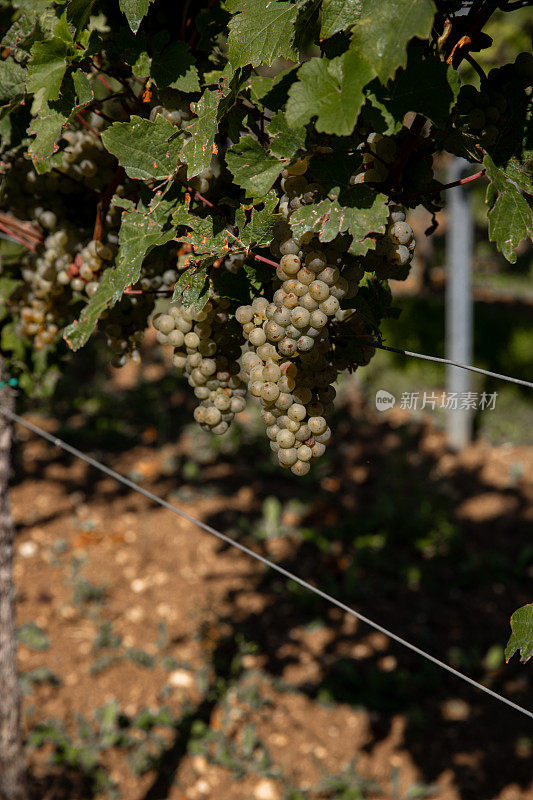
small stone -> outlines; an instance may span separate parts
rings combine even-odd
[[[211,788],[209,783],[204,779],[200,779],[195,785],[196,790],[198,794],[205,795],[209,793]]]
[[[138,622],[143,620],[145,615],[144,610],[139,606],[133,606],[125,611],[125,615],[128,620],[132,622]]]
[[[172,610],[170,606],[166,603],[161,603],[156,606],[156,611],[159,616],[164,618],[168,618],[172,616]]]
[[[269,743],[275,746],[279,747],[283,747],[287,746],[288,742],[288,738],[284,734],[278,733],[273,733],[269,738]]]
[[[28,541],[21,544],[18,549],[18,553],[21,557],[26,558],[30,558],[36,555],[38,548],[34,541]]]
[[[451,698],[444,702],[441,707],[441,712],[444,719],[451,721],[464,721],[468,719],[470,715],[470,707],[466,702],[459,698]]]
[[[194,678],[191,673],[185,670],[179,669],[170,673],[168,679],[168,683],[172,686],[176,688],[191,688],[194,684]]]
[[[378,663],[379,668],[383,671],[387,672],[391,672],[395,670],[397,666],[397,662],[396,658],[392,655],[387,655],[380,659]]]
[[[280,800],[281,795],[277,785],[271,780],[267,779],[263,779],[254,787],[253,794],[255,800]]]
[[[197,755],[192,758],[192,766],[196,773],[201,774],[205,773],[208,765],[207,760],[204,756]]]
[[[147,587],[146,581],[140,578],[136,578],[131,582],[130,587],[133,592],[137,593],[141,593],[145,591]]]

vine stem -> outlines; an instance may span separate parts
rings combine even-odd
[[[482,68],[470,53],[466,52],[463,57],[474,69],[478,74],[481,80],[484,81],[486,77],[485,73]]]
[[[473,6],[466,17],[462,17],[457,18],[466,23],[471,22],[470,26],[467,30],[463,25],[457,32],[460,38],[454,37],[450,37],[450,51],[446,61],[447,64],[457,69],[460,63],[465,57],[476,38],[492,15],[498,8],[498,4],[497,0],[486,0],[479,6]]]
[[[174,179],[182,186],[196,199],[200,200],[203,204],[212,209],[217,213],[222,216],[227,220],[229,219],[228,215],[224,211],[214,204],[193,188],[185,182],[176,177]]]
[[[228,215],[221,209],[209,201],[202,195],[191,187],[178,180],[193,196],[203,202],[207,207],[211,208],[216,212],[221,215],[228,221]],[[246,252],[256,260],[273,266],[277,267],[278,263],[270,259],[256,254],[249,250],[239,238],[228,228],[226,228],[227,232],[241,245]]]
[[[478,172],[470,176],[445,184],[440,184],[439,186],[426,190],[410,194],[401,199],[406,202],[410,201],[418,197],[423,195],[439,193],[445,190],[470,183],[482,177],[486,174],[486,169],[483,169]]]
[[[276,269],[279,265],[278,263],[272,260],[262,256],[256,254],[250,251],[250,255],[256,260],[269,265],[274,266]]]
[[[0,229],[11,239],[22,245],[27,249],[34,252],[38,245],[42,244],[43,238],[42,233],[35,226],[30,223],[24,223],[9,215],[0,213]]]
[[[116,171],[114,176],[107,188],[101,195],[97,205],[97,210],[95,224],[93,234],[93,240],[101,242],[105,227],[105,221],[112,198],[125,173],[123,167],[119,166]]]
[[[0,793],[2,797],[24,800],[28,799],[26,766],[21,727],[21,694],[17,671],[17,655],[15,601],[15,590],[13,570],[15,530],[9,502],[8,486],[13,464],[11,455],[14,430],[13,422],[5,418],[0,420],[0,690]],[[0,405],[10,411],[15,411],[15,391],[7,385],[8,377],[3,358],[0,353],[0,379],[4,385],[0,392]]]
[[[63,172],[58,167],[53,167],[52,171],[72,182],[77,186],[82,188],[86,192],[99,199],[100,195],[96,190],[92,188],[87,186],[83,181],[76,178],[75,177]]]
[[[88,123],[86,121],[83,117],[81,113],[77,113],[76,115],[76,119],[94,135],[99,138],[100,138],[100,133],[93,127]]]
[[[254,253],[240,240],[238,236],[231,231],[228,226],[226,229],[227,233],[241,246],[248,256],[259,262],[267,264],[275,268],[280,265],[271,259]],[[192,195],[214,211],[228,220],[228,216],[225,212],[187,184],[176,178],[174,179],[183,186]],[[166,290],[142,290],[128,289],[123,293],[131,295],[153,294],[164,293],[170,293]]]

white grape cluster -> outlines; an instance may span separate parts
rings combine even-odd
[[[413,230],[406,220],[405,209],[398,205],[392,205],[390,211],[386,233],[376,239],[376,249],[368,252],[364,260],[365,271],[374,272],[379,279],[388,279],[405,280],[409,272],[415,249],[415,239]]]
[[[363,151],[363,169],[353,174],[350,179],[350,185],[356,185],[362,183],[381,183],[385,181],[398,154],[398,146],[396,141],[393,137],[385,136],[377,132],[372,132],[358,145],[357,149]]]
[[[6,194],[11,209],[21,218],[29,216],[38,222],[46,234],[42,246],[34,253],[29,253],[22,269],[24,285],[9,299],[18,321],[18,332],[22,336],[31,338],[35,349],[40,350],[56,341],[65,305],[65,289],[92,297],[98,286],[99,274],[114,258],[118,241],[117,230],[120,224],[118,209],[110,209],[107,216],[106,243],[92,241],[92,227],[94,223],[95,203],[87,189],[95,189],[111,179],[114,170],[112,157],[106,152],[98,136],[91,131],[70,129],[62,135],[67,144],[62,151],[56,167],[48,173],[40,174],[26,161],[6,175]],[[94,115],[90,124],[101,128],[102,121]],[[70,222],[74,210],[77,220]],[[118,192],[124,191],[124,187],[118,187]]]
[[[128,294],[123,296],[117,305],[102,314],[99,325],[106,338],[107,345],[112,354],[111,365],[117,367],[122,367],[131,359],[133,363],[139,364],[141,360],[140,347],[152,313],[157,293],[171,292],[177,279],[178,274],[176,269],[169,268],[163,273],[158,272],[158,261],[151,260],[150,255],[143,266],[143,273],[139,281],[141,294]]]
[[[357,284],[350,286],[347,279],[342,277],[337,267],[328,265],[324,252],[311,251],[306,254],[304,264],[298,255],[288,253],[282,256],[276,273],[282,285],[274,293],[272,304],[265,301],[264,318],[260,325],[256,324],[253,306],[244,306],[237,309],[236,318],[243,326],[243,332],[254,348],[271,342],[281,357],[291,357],[310,351],[325,325],[340,309],[339,301],[345,297],[354,296],[357,290]],[[297,248],[296,243],[290,238],[289,242]],[[287,246],[285,241],[280,247]]]
[[[247,379],[250,395],[257,397],[262,407],[261,416],[265,424],[271,448],[276,453],[281,466],[290,467],[295,475],[305,475],[309,470],[311,461],[323,454],[331,433],[325,418],[332,412],[335,390],[331,385],[337,376],[337,371],[328,361],[324,354],[331,353],[331,346],[326,332],[318,330],[311,340],[311,346],[299,351],[296,343],[291,353],[283,352],[289,348],[279,347],[286,337],[279,336],[278,328],[289,328],[292,324],[287,307],[276,303],[277,296],[271,304],[263,297],[255,298],[251,305],[238,307],[235,318],[241,323],[248,344],[241,361],[243,372]]]
[[[105,336],[107,345],[111,353],[111,365],[115,367],[124,367],[130,357],[131,361],[137,364],[141,362],[140,346],[143,339],[148,319],[153,309],[153,297],[146,295],[124,295],[116,306],[102,314],[99,325]]]
[[[68,144],[61,152],[61,159],[57,173],[50,173],[61,182],[60,190],[63,194],[76,193],[76,181],[80,182],[88,188],[99,191],[109,183],[114,175],[115,167],[114,161],[103,145],[97,133],[104,127],[105,123],[103,119],[95,114],[90,114],[88,122],[93,130],[83,127],[76,129],[69,129],[63,133],[63,138]]]
[[[281,187],[283,194],[280,199],[279,207],[279,211],[284,219],[287,220],[293,212],[302,207],[302,205],[308,205],[316,201],[323,193],[323,187],[317,182],[313,181],[309,182],[305,176],[309,166],[309,158],[305,157],[300,159],[288,167],[283,169],[281,180]]]
[[[57,280],[59,284],[70,287],[74,292],[85,292],[88,297],[92,297],[98,288],[99,276],[102,270],[114,260],[116,249],[116,245],[105,244],[92,240],[74,255],[67,250],[61,253],[61,249],[67,246],[68,242],[65,231],[61,230],[46,239],[45,248],[49,239],[53,239],[54,249],[49,257],[57,255],[54,262],[57,273]],[[81,243],[77,243],[76,249],[80,247]],[[47,250],[45,257],[51,252]]]
[[[191,311],[179,303],[172,303],[166,313],[154,315],[153,322],[159,344],[171,344],[175,349],[173,359],[174,366],[183,370],[200,403],[194,411],[194,418],[203,429],[219,435],[226,432],[235,415],[245,409],[246,388],[240,376],[241,368],[239,361],[242,340],[235,334],[230,323],[229,301],[223,298],[213,298],[199,311]]]

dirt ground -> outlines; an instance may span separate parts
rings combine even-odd
[[[52,745],[30,750],[34,798],[84,800],[94,795],[94,762],[102,766],[126,800],[226,798],[233,800],[436,797],[440,800],[533,800],[533,729],[527,719],[435,668],[364,625],[287,584],[252,559],[19,428],[12,505],[17,528],[15,573],[18,590],[18,624],[35,623],[46,635],[50,646],[40,650],[20,644],[20,673],[46,668],[51,672],[32,681],[24,700],[24,723],[27,734],[49,719],[61,720],[73,742],[80,742],[79,714],[94,725],[94,709],[114,703],[136,747],[98,740],[96,760],[84,768],[80,759],[51,765]],[[457,456],[447,450],[442,433],[398,410],[380,416],[365,407],[353,385],[345,391],[346,408],[338,423],[329,466],[300,484],[268,466],[257,469],[253,442],[227,454],[222,451],[195,470],[196,434],[187,424],[163,437],[158,421],[133,431],[130,448],[104,448],[91,430],[91,415],[74,414],[67,423],[104,462],[190,514],[227,532],[520,704],[531,708],[531,666],[501,660],[511,612],[531,598],[533,491],[533,450],[518,446],[491,449],[479,442]],[[266,498],[280,498],[279,534],[254,537]],[[131,723],[143,709],[169,708],[173,722],[143,731]],[[116,378],[110,396],[134,392],[139,375],[127,372]],[[36,423],[61,435],[67,422],[32,416]],[[137,759],[156,753],[145,769],[132,770],[132,752]],[[171,416],[185,402],[180,389],[171,402]],[[357,539],[346,534],[356,525]],[[115,796],[109,787],[100,796]]]

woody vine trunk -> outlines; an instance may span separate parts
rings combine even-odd
[[[8,491],[11,463],[11,451],[13,436],[13,422],[0,413],[0,797],[4,800],[27,800],[26,768],[21,730],[20,711],[21,699],[18,679],[15,616],[15,591],[13,575],[14,535],[14,527],[10,507]],[[13,389],[8,386],[0,389],[0,407],[14,410],[15,394]],[[2,360],[0,356],[0,382],[6,378]]]

